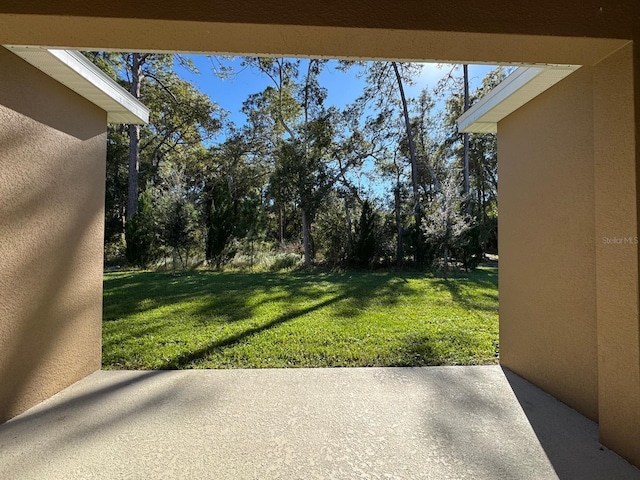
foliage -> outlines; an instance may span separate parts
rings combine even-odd
[[[211,191],[210,198],[211,205],[209,209],[209,218],[207,224],[206,257],[210,261],[214,261],[218,270],[225,259],[224,254],[227,246],[233,234],[235,217],[234,216],[231,195],[228,184],[224,182],[213,187]]]
[[[353,244],[352,246],[353,235],[347,217],[347,213],[352,214],[350,210],[349,200],[345,198],[341,198],[336,192],[332,192],[325,200],[323,207],[318,213],[314,234],[316,241],[317,250],[323,261],[330,268],[335,269],[348,266],[352,256]]]
[[[143,268],[148,267],[158,256],[156,237],[156,228],[152,204],[151,193],[147,190],[140,196],[140,200],[138,212],[126,223],[126,258],[132,265]]]
[[[127,203],[127,196],[128,174],[127,168],[128,154],[128,148],[125,130],[122,126],[115,126],[111,125],[108,127],[107,144],[105,198],[105,249],[111,244],[117,245],[121,243],[124,232],[124,221]]]
[[[434,196],[435,201],[430,204],[430,209],[424,219],[422,226],[426,237],[440,252],[439,258],[443,258],[443,270],[448,271],[451,253],[457,248],[462,247],[462,241],[472,225],[472,221],[464,212],[464,205],[465,199],[459,191],[459,180],[453,175],[449,175],[440,185],[440,189]]]
[[[334,269],[390,266],[418,268],[455,263],[468,270],[476,267],[486,251],[497,251],[497,159],[495,135],[470,135],[470,194],[462,201],[444,188],[460,191],[454,180],[444,185],[463,166],[462,143],[456,124],[464,103],[462,82],[452,70],[436,89],[424,89],[412,99],[405,88],[415,83],[422,66],[404,62],[341,62],[338,70],[354,69],[365,82],[361,97],[341,110],[326,103],[328,92],[321,79],[331,64],[322,59],[244,58],[243,63],[269,81],[266,88],[249,96],[242,106],[248,122],[237,128],[212,99],[175,73],[175,64],[196,71],[189,58],[166,54],[87,52],[88,57],[131,92],[137,88],[140,99],[151,109],[150,124],[140,127],[110,126],[108,131],[105,224],[105,259],[116,262],[126,239],[126,255],[131,265],[150,266],[164,255],[173,257],[172,265],[205,262],[220,270],[231,267],[270,270],[273,257],[291,258],[285,248],[292,244],[303,253],[307,269],[314,263]],[[499,68],[489,73],[470,98],[472,105],[505,77],[507,70]],[[451,216],[456,209],[469,215],[462,232],[458,220]],[[131,205],[132,192],[140,192],[140,206]],[[221,62],[217,74],[227,76],[233,74]],[[131,211],[145,209],[143,213],[127,220]],[[136,143],[137,158],[131,154]]]
[[[258,249],[257,253],[251,252],[236,246],[234,257],[225,265],[224,271],[261,273],[268,272],[288,272],[300,270],[304,266],[303,261],[303,256],[299,253],[282,251],[274,252],[266,248]]]
[[[495,363],[497,359],[495,346],[498,340],[498,297],[496,268],[481,268],[468,274],[453,274],[448,278],[413,272],[391,273],[289,273],[285,274],[193,272],[176,276],[147,272],[106,273],[104,286],[103,367],[111,369],[238,368],[453,365]]]
[[[164,179],[160,174],[166,163],[184,170],[185,166],[202,158],[203,142],[211,140],[221,127],[224,114],[206,95],[201,93],[190,83],[180,78],[173,70],[174,62],[191,69],[189,60],[175,55],[140,53],[85,52],[86,56],[150,108],[150,122],[147,126],[110,127],[108,132],[105,234],[105,250],[113,250],[108,244],[117,245],[122,239],[122,233],[127,229],[126,240],[135,244],[127,247],[129,261],[135,265],[147,265],[157,256],[157,252],[150,256],[141,251],[152,224],[156,225],[153,236],[167,242],[166,231],[159,230],[167,224],[166,211],[161,213],[156,211],[159,205],[154,199],[153,216],[160,217],[152,223],[150,215],[144,213],[135,221],[131,217],[126,223],[134,223],[125,227],[125,218],[135,216],[141,207],[137,199],[147,191],[163,190]],[[174,198],[174,214],[185,215],[178,210],[188,210],[194,202],[191,197],[179,201]],[[191,234],[181,237],[191,243],[195,236]],[[183,245],[182,250],[187,250],[193,245]],[[141,218],[145,218],[144,227],[140,226]]]
[[[372,204],[369,200],[365,200],[362,206],[361,214],[356,231],[356,240],[354,246],[354,257],[359,266],[364,267],[369,267],[371,266],[378,251],[378,237],[379,233],[378,218]]]
[[[470,205],[470,213],[476,224],[473,231],[473,237],[470,241],[471,250],[477,255],[481,255],[483,251],[497,248],[497,146],[495,134],[470,134],[469,139],[469,171],[471,191],[468,201]],[[454,168],[461,168],[462,154],[462,147],[461,136],[457,131],[456,121],[463,111],[463,100],[462,86],[459,81],[455,81],[449,86],[450,93],[446,100],[444,123],[447,133],[442,142],[442,149],[449,151],[449,155],[455,159]],[[506,78],[511,69],[503,67],[498,67],[486,75],[480,88],[470,94],[470,104],[474,104]]]
[[[184,191],[184,171],[168,167],[162,174],[164,189],[156,188],[156,214],[160,240],[166,249],[172,253],[172,268],[175,273],[175,268],[178,257],[184,270],[188,265],[188,259],[192,250],[200,241],[197,210]]]

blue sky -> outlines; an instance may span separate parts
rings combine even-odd
[[[241,67],[242,58],[238,57],[231,59],[218,59],[200,55],[188,55],[200,73],[195,74],[177,65],[176,71],[183,78],[195,84],[200,91],[209,95],[212,100],[230,113],[229,119],[237,126],[243,125],[246,119],[241,110],[243,102],[252,94],[260,92],[273,83],[269,78],[254,69]],[[320,82],[327,90],[328,95],[324,106],[335,106],[341,109],[361,95],[365,84],[364,79],[358,78],[356,70],[351,69],[346,72],[337,69],[338,61],[332,61],[327,64],[320,77]],[[413,85],[404,86],[408,98],[417,97],[425,87],[434,88],[440,79],[451,71],[454,65],[423,64],[422,72]],[[366,175],[359,175],[350,179],[367,193],[368,198],[376,198],[384,204],[385,193],[388,189],[388,180],[379,176],[371,178]],[[496,66],[480,65],[469,65],[470,87],[472,91],[481,84],[482,78]],[[232,68],[234,73],[228,78],[221,79],[213,73],[218,66],[218,61]],[[462,67],[457,65],[455,73],[458,78],[462,76]],[[367,172],[373,168],[370,164],[360,174]]]
[[[185,69],[178,67],[177,71],[180,76],[192,82],[203,92],[208,94],[212,100],[230,113],[230,118],[238,127],[244,123],[245,117],[240,111],[242,104],[247,98],[251,94],[260,92],[270,84],[270,79],[253,69],[241,67],[242,58],[238,57],[221,60],[225,65],[230,65],[234,73],[229,78],[221,79],[214,74],[213,70],[217,63],[217,59],[201,55],[188,55],[201,73],[194,74]],[[355,70],[343,72],[336,69],[337,62],[329,62],[327,66],[321,75],[321,84],[328,89],[328,96],[325,105],[329,106],[334,105],[340,108],[352,102],[361,94],[364,87],[364,80],[357,78]],[[453,65],[424,64],[421,75],[416,79],[415,85],[405,87],[408,98],[417,96],[424,87],[434,88],[439,80],[451,70]],[[469,69],[471,89],[479,85],[484,75],[495,67],[484,65],[471,65]],[[457,67],[457,75],[461,76],[461,67]]]

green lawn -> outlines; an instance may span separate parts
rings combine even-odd
[[[107,273],[104,280],[103,365],[107,368],[136,369],[305,367],[354,366],[409,366],[493,363],[497,361],[496,352],[498,337],[498,301],[497,272],[496,268],[482,268],[468,274],[456,274],[446,279],[423,273],[278,273],[264,274],[196,272],[175,277],[165,273],[137,272]]]

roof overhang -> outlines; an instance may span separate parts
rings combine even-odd
[[[9,50],[43,72],[107,112],[107,122],[114,124],[143,124],[149,121],[149,109],[125,90],[79,52],[52,48],[27,46],[3,45]]]
[[[529,67],[519,67],[502,82],[457,119],[459,133],[497,133],[497,123],[504,118],[581,67],[576,65],[542,65]]]

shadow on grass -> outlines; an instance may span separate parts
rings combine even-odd
[[[489,345],[473,331],[461,329],[452,334],[445,332],[435,332],[430,335],[410,334],[405,337],[399,361],[388,366],[407,366],[415,367],[424,366],[492,364],[498,362],[495,353],[495,346]]]
[[[479,295],[477,289],[489,289],[497,291],[498,285],[498,281],[497,270],[492,268],[484,268],[468,273],[462,274],[458,273],[445,278],[437,278],[434,283],[435,286],[439,286],[446,289],[450,294],[453,301],[458,304],[469,310],[476,310],[490,312],[497,312],[498,295],[493,293],[483,293]]]
[[[226,316],[231,320],[239,320],[250,317],[252,312],[248,300],[251,295],[257,293],[258,288],[268,288],[266,283],[260,285],[258,279],[242,278],[232,274],[191,273],[176,277],[166,273],[143,272],[130,275],[105,276],[104,321],[117,320],[121,317],[149,311],[162,307],[176,305],[181,303],[206,300],[210,311]]]
[[[133,356],[138,355],[135,344],[138,338],[152,336],[157,338],[156,345],[176,344],[180,349],[166,352],[154,368],[179,369],[192,367],[269,330],[318,311],[324,315],[341,319],[360,318],[369,309],[393,307],[400,302],[404,305],[434,302],[447,303],[438,292],[449,292],[453,301],[469,309],[496,311],[491,291],[483,298],[477,288],[496,288],[497,276],[491,269],[446,279],[429,276],[429,288],[425,288],[425,283],[411,280],[425,280],[424,274],[387,272],[381,273],[356,272],[338,273],[238,273],[192,272],[175,277],[165,273],[144,272],[107,274],[105,278],[105,328],[112,333],[105,335],[103,351],[113,356],[104,365],[138,364],[137,360],[131,361],[115,350],[121,342],[134,341]],[[419,338],[416,332],[407,336],[402,346],[379,365],[408,366],[448,364],[452,361],[439,347],[451,344],[452,339],[435,336]],[[208,328],[197,345],[187,346],[191,341],[171,332],[185,322],[197,331],[200,325]],[[107,328],[107,323],[123,320],[127,321]]]
[[[108,322],[138,313],[142,313],[162,307],[193,301],[199,304],[193,311],[204,316],[225,317],[229,322],[250,319],[255,309],[265,302],[296,300],[314,300],[319,295],[318,286],[329,285],[329,291],[344,295],[353,308],[365,309],[373,302],[383,305],[394,305],[399,297],[412,291],[405,279],[392,273],[371,275],[359,273],[331,274],[297,273],[291,274],[231,273],[198,272],[176,277],[164,273],[143,272],[132,274],[114,274],[105,276],[104,322]],[[264,301],[254,301],[259,294],[265,296]]]
[[[161,369],[182,369],[201,359],[205,359],[211,354],[239,343],[247,338],[302,316],[340,301],[345,298],[345,294],[329,299],[307,308],[301,309],[285,314],[279,316],[261,325],[249,328],[221,340],[215,341],[204,347],[194,351],[186,352],[166,362],[159,367]]]
[[[149,335],[162,335],[167,326],[179,322],[182,315],[186,314],[192,324],[206,326],[225,325],[254,319],[258,308],[267,303],[279,304],[289,313],[276,316],[257,326],[253,324],[230,336],[216,341],[205,347],[164,362],[161,368],[181,368],[218,350],[239,342],[243,339],[330,305],[340,304],[331,314],[345,318],[354,317],[374,303],[386,306],[395,304],[403,295],[415,293],[406,279],[393,273],[375,274],[353,272],[349,273],[238,273],[192,272],[176,277],[166,273],[141,272],[106,274],[104,282],[104,324],[128,318],[132,321],[122,328],[116,327],[117,334],[105,336],[103,352],[107,352],[121,342]],[[318,303],[308,308],[299,308],[300,304]],[[137,318],[129,318],[136,315],[142,315]]]

